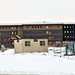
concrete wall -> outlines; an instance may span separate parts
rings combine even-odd
[[[34,42],[34,39],[22,39],[21,41],[20,39],[18,43],[17,40],[14,40],[14,45],[15,53],[19,53],[32,52],[47,52],[48,50],[48,39],[38,39],[38,41],[36,42]],[[30,46],[25,46],[25,41],[30,41]],[[40,46],[40,41],[45,41],[45,46]]]

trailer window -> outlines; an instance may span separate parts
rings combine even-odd
[[[45,41],[40,41],[40,46],[45,46]]]
[[[25,46],[30,46],[30,41],[25,41]]]

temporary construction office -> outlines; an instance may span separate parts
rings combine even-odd
[[[22,39],[20,40],[14,40],[14,45],[15,53],[19,53],[32,52],[47,52],[48,50],[48,39]]]

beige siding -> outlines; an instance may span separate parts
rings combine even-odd
[[[18,43],[17,40],[14,40],[14,45],[15,53],[22,53],[22,40],[18,40],[20,41]]]
[[[32,52],[32,39],[25,39],[27,40],[23,39],[22,42],[23,48],[23,52]],[[30,46],[25,46],[25,41],[30,41],[31,45],[30,43]]]
[[[22,39],[22,41],[21,39],[18,43],[16,39],[14,42],[14,47],[15,45],[14,49],[15,47],[15,53],[19,53],[32,52],[47,52],[48,50],[48,40],[46,39],[38,39],[38,42],[34,42],[34,40],[32,39]],[[30,46],[25,46],[25,41],[30,41]],[[40,41],[45,41],[45,46],[40,46]]]

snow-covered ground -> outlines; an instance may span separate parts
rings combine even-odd
[[[26,75],[75,75],[75,57],[73,56],[69,57],[67,56],[63,56],[63,53],[61,53],[61,57],[60,58],[60,54],[56,54],[52,53],[55,51],[53,51],[54,49],[59,50],[55,48],[48,48],[49,52],[48,50],[48,53],[44,52],[46,53],[37,53],[39,52],[35,53],[26,53],[22,54],[24,53],[18,54],[14,54],[14,49],[8,49],[8,50],[4,52],[0,52],[0,75],[5,74],[12,75],[10,74],[15,74],[19,75],[19,74],[23,75],[21,74]],[[58,48],[62,50],[60,51],[64,52],[65,48],[62,49],[63,48]],[[55,55],[57,56],[54,56]]]

